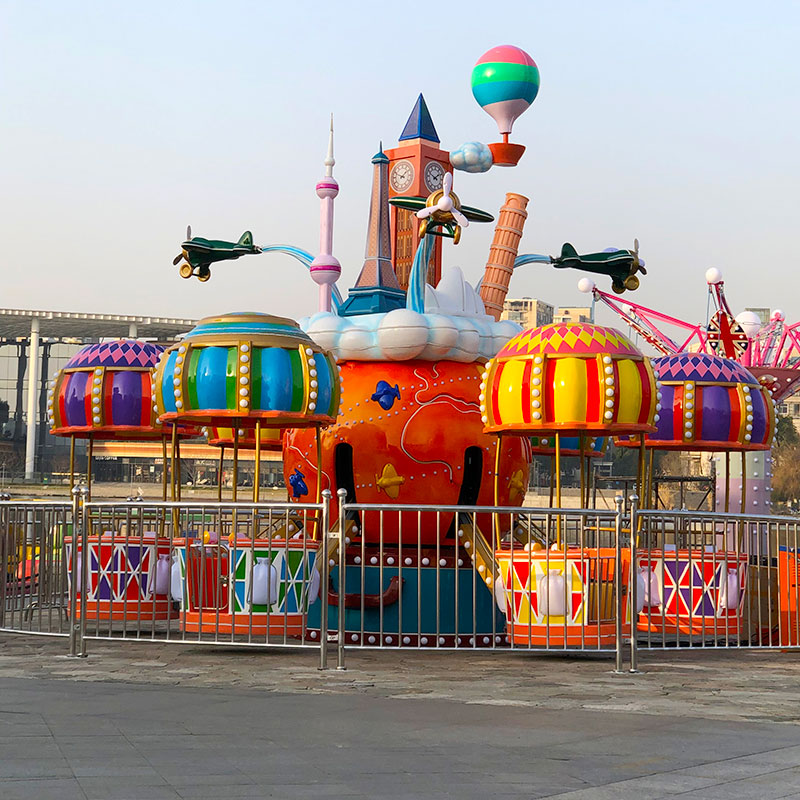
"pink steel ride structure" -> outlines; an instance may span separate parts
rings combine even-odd
[[[755,313],[745,311],[735,317],[726,299],[722,272],[712,267],[706,273],[709,295],[716,309],[705,325],[692,323],[600,290],[587,278],[578,284],[582,291],[591,292],[595,302],[602,302],[622,319],[647,342],[663,355],[673,355],[688,351],[706,353],[732,359],[748,369],[769,392],[775,403],[781,402],[797,390],[800,379],[800,322],[787,324],[785,314],[779,310],[772,311],[770,320],[763,326]],[[745,510],[749,513],[768,513],[771,505],[769,497],[772,459],[770,452],[748,454],[745,476],[737,462],[732,463],[729,481],[731,502],[738,503],[745,496]],[[717,458],[717,510],[721,510],[726,482],[725,467]],[[667,328],[677,330],[679,335],[669,335]]]

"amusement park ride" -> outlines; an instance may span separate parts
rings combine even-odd
[[[580,254],[568,243],[557,257],[518,254],[528,199],[510,192],[499,212],[491,249],[479,287],[471,286],[457,267],[438,276],[442,243],[457,243],[471,222],[492,222],[493,215],[463,204],[453,191],[454,169],[475,173],[516,165],[526,148],[508,141],[513,124],[539,93],[539,71],[531,56],[515,46],[500,46],[485,53],[472,70],[472,95],[497,123],[502,141],[486,145],[473,140],[450,152],[443,150],[421,94],[395,150],[374,154],[364,267],[345,299],[335,287],[342,268],[333,253],[334,160],[332,122],[324,175],[315,188],[321,204],[319,253],[285,245],[255,246],[249,230],[236,242],[187,236],[176,259],[182,277],[208,281],[213,264],[263,252],[288,254],[306,266],[320,293],[316,312],[298,321],[257,313],[230,313],[208,318],[151,363],[124,362],[132,346],[118,343],[70,364],[54,384],[49,405],[52,432],[65,436],[126,435],[114,420],[136,418],[135,434],[172,442],[172,500],[180,500],[180,438],[202,427],[211,442],[234,455],[233,501],[237,501],[239,450],[255,449],[254,505],[259,503],[259,463],[263,449],[281,449],[289,499],[299,511],[265,533],[253,525],[242,533],[234,511],[229,536],[216,530],[192,536],[168,521],[147,540],[153,571],[174,549],[171,595],[180,602],[183,630],[321,635],[324,599],[318,602],[320,572],[341,568],[319,557],[322,521],[307,510],[330,490],[332,520],[340,504],[364,506],[345,517],[337,534],[348,586],[362,587],[343,612],[350,641],[391,644],[407,619],[419,620],[419,628],[402,641],[413,646],[453,646],[466,631],[456,609],[474,608],[471,631],[487,643],[499,624],[514,642],[571,645],[578,641],[600,645],[614,637],[614,610],[588,585],[601,577],[607,589],[624,568],[624,585],[635,577],[630,554],[615,563],[613,548],[569,544],[559,516],[553,533],[523,532],[503,510],[523,506],[533,453],[552,454],[556,509],[561,506],[561,457],[577,456],[584,477],[586,460],[601,453],[609,436],[640,449],[640,488],[647,494],[647,450],[663,447],[764,453],[771,445],[775,426],[772,400],[785,396],[798,378],[793,359],[800,335],[779,313],[757,333],[730,313],[719,274],[706,276],[719,309],[707,326],[691,325],[600,291],[586,278],[582,284],[673,363],[652,362],[619,330],[586,323],[549,325],[527,331],[499,318],[515,267],[531,262],[607,275],[616,294],[639,287],[638,273],[647,274],[638,248]],[[94,571],[89,576],[106,619],[125,619],[131,597],[99,586],[117,567],[102,530],[89,543]],[[164,611],[164,580],[153,579],[134,588]],[[665,605],[646,629],[684,630]],[[717,567],[736,563],[737,580],[744,581],[746,568],[723,540]],[[732,631],[743,599],[725,607],[725,628]],[[495,508],[492,513],[439,512],[438,507]],[[680,343],[662,332],[662,322],[687,331]],[[457,612],[447,631],[443,625],[445,596]],[[723,597],[714,570],[703,591]],[[641,607],[624,609],[628,634]],[[588,490],[582,477],[581,506],[588,504]]]

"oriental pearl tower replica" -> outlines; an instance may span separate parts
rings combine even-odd
[[[313,260],[310,266],[311,279],[319,285],[319,312],[330,312],[332,303],[332,287],[341,275],[341,263],[332,255],[333,233],[334,200],[339,192],[339,186],[333,175],[333,167],[335,163],[333,152],[333,116],[331,120],[327,154],[324,161],[325,175],[316,185],[316,194],[321,199],[320,238],[319,253]]]

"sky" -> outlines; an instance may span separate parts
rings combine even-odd
[[[693,322],[705,321],[707,294],[704,273],[712,265],[722,270],[733,311],[749,306],[782,308],[791,322],[800,319],[798,224],[800,217],[800,59],[800,4],[793,2],[654,2],[505,0],[501,3],[272,2],[140,0],[136,3],[0,1],[0,227],[3,307],[194,317],[236,310],[254,310],[299,318],[316,310],[317,289],[301,265],[284,255],[253,256],[218,266],[208,283],[181,279],[172,263],[189,223],[195,235],[235,240],[248,228],[258,244],[290,244],[317,251],[319,203],[313,188],[323,173],[329,115],[334,113],[338,183],[334,252],[343,265],[340,289],[351,287],[363,263],[372,157],[379,145],[394,146],[419,92],[423,92],[445,149],[454,149],[467,140],[497,141],[497,127],[471,97],[470,74],[477,57],[497,44],[516,44],[534,56],[541,73],[540,96],[515,125],[511,139],[528,147],[518,167],[476,175],[457,174],[454,188],[465,203],[496,213],[509,190],[532,198],[520,252],[556,254],[567,240],[583,252],[630,245],[637,236],[649,271],[632,299]],[[513,276],[509,297],[538,297],[556,305],[583,305],[576,272],[530,264]],[[481,277],[494,226],[473,224],[457,246],[446,244],[444,266],[459,265],[473,284]]]

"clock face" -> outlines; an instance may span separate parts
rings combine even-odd
[[[395,164],[390,173],[390,184],[392,189],[396,192],[401,193],[407,190],[411,185],[414,179],[414,168],[410,161],[404,160]]]
[[[425,166],[424,176],[425,184],[429,192],[439,191],[442,187],[445,171],[441,164],[432,160]]]

